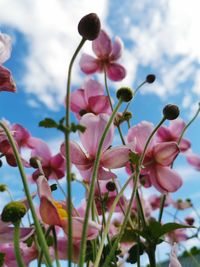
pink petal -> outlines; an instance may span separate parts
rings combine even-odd
[[[11,51],[12,47],[12,41],[10,36],[6,34],[0,33],[0,65],[4,63],[4,62],[10,58]]]
[[[101,163],[105,168],[112,169],[124,167],[129,160],[129,156],[130,150],[128,147],[123,146],[119,146],[119,147],[112,148],[105,151],[102,156]]]
[[[60,217],[58,213],[57,208],[56,208],[51,200],[43,196],[42,196],[40,200],[41,201],[40,206],[40,214],[43,222],[49,225],[55,225],[62,226],[62,221],[61,223]]]
[[[1,91],[16,92],[16,86],[12,77],[12,75],[10,71],[4,67],[0,65],[0,93]]]
[[[88,105],[91,111],[97,115],[101,113],[104,113],[111,114],[111,109],[109,100],[107,96],[93,96],[95,97],[90,97],[88,101]]]
[[[86,99],[88,100],[90,97],[103,95],[104,93],[104,88],[102,84],[94,80],[90,79],[88,80],[84,83],[85,95]]]
[[[161,164],[163,166],[167,166],[171,165],[174,160],[178,154],[179,153],[179,149],[177,145],[177,143],[173,142],[162,142],[164,143],[159,143],[154,146],[153,150],[153,154],[157,163]]]
[[[107,66],[106,67],[106,72],[108,76],[109,79],[113,81],[120,81],[124,79],[126,75],[126,71],[124,67],[121,65],[117,63],[112,63]]]
[[[178,173],[171,169],[167,167],[163,167],[158,165],[157,164],[155,168],[151,168],[150,173],[150,178],[152,183],[155,187],[156,189],[162,193],[174,192],[178,190],[182,185],[182,180]]]
[[[108,58],[108,57],[111,52],[112,48],[111,44],[111,40],[110,38],[105,31],[101,30],[101,31],[97,39],[95,39],[92,43],[92,48],[94,52],[98,58],[103,59]]]
[[[84,97],[85,91],[82,89],[79,89],[75,90],[75,91],[71,93],[70,100],[71,101],[70,106],[72,111],[76,113],[79,113],[81,109],[82,110],[87,110],[87,101],[85,99],[85,95]]]
[[[169,128],[171,132],[173,135],[174,136],[178,137],[179,138],[186,124],[182,119],[178,118],[178,119],[171,121]]]
[[[97,116],[91,113],[88,113],[83,116],[80,121],[80,124],[86,127],[86,128],[85,132],[80,134],[81,143],[82,143],[85,149],[86,149],[90,156],[96,156],[96,153],[98,149],[99,143],[105,128],[108,122],[109,118],[110,117],[106,114],[101,114],[97,115]],[[113,137],[114,131],[114,125],[112,125],[103,143],[102,149],[102,153],[104,151],[111,145]]]
[[[157,130],[156,137],[157,137],[159,142],[175,141],[173,136],[172,135],[172,134],[168,127],[164,126],[162,126]]]
[[[182,266],[179,261],[176,255],[176,247],[177,246],[173,245],[170,256],[170,260],[169,267],[182,267]]]
[[[189,164],[190,164],[198,171],[200,171],[200,156],[195,154],[191,154],[186,157],[186,158]]]
[[[183,152],[187,151],[191,146],[191,145],[190,141],[186,139],[182,139],[179,145],[180,151]]]
[[[40,197],[45,197],[51,199],[52,199],[52,196],[50,187],[46,178],[42,175],[40,175],[36,181],[38,190],[39,197],[42,198]]]
[[[127,138],[128,142],[129,143],[134,142],[136,145],[135,149],[137,153],[142,153],[143,150],[148,138],[152,132],[153,130],[153,124],[149,122],[145,121],[142,121],[142,122],[135,126],[129,129]],[[149,145],[147,151],[151,150],[154,144],[154,140],[152,140]]]
[[[32,157],[36,157],[37,156],[42,158],[42,165],[47,164],[49,161],[51,157],[51,153],[49,148],[45,142],[41,140],[42,141],[38,141],[38,145],[32,150],[31,155]]]
[[[30,135],[28,131],[24,127],[19,124],[14,124],[11,129],[14,133],[14,135],[13,135],[15,139],[19,146],[20,147],[26,146],[26,143],[27,141],[30,137]]]
[[[0,230],[0,243],[13,242],[14,231],[14,227],[5,227],[1,229]],[[21,227],[20,230],[20,241],[23,241],[29,238],[34,232],[35,231],[34,228],[28,227]]]
[[[120,58],[122,53],[123,45],[123,44],[120,38],[118,36],[117,38],[116,36],[115,41],[112,46],[112,53],[111,51],[110,59],[114,61]]]
[[[86,54],[82,54],[79,64],[82,71],[87,74],[91,74],[95,73],[95,72],[100,70],[99,65],[97,60],[91,56]]]

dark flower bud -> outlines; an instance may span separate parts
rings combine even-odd
[[[3,163],[1,159],[0,160],[0,169],[2,167]]]
[[[111,181],[109,181],[106,185],[106,189],[111,192],[115,191],[116,187],[115,183]]]
[[[123,87],[119,89],[118,90],[116,94],[117,98],[122,100],[124,102],[129,102],[133,97],[133,92],[130,88],[126,87]]]
[[[101,26],[100,20],[96,13],[91,13],[83,17],[80,21],[78,25],[78,31],[79,33],[84,39],[89,40],[91,41],[96,39],[98,36],[100,32]]]
[[[193,225],[195,220],[194,219],[193,217],[189,216],[185,218],[185,222],[189,225],[192,226]]]
[[[21,220],[21,218],[25,215],[27,210],[25,204],[24,204],[21,202],[15,201],[11,201],[13,202],[8,203],[4,208],[2,212],[1,217],[2,221],[7,222],[12,222],[13,224]]]
[[[149,83],[153,83],[155,81],[156,77],[154,74],[150,74],[146,76],[146,82]]]
[[[41,158],[39,157],[31,157],[29,161],[30,166],[36,169],[38,168],[38,162],[36,161],[40,161],[41,163]]]
[[[163,110],[163,114],[165,118],[169,120],[173,120],[177,118],[178,117],[180,112],[178,106],[171,104],[169,104],[165,106]]]
[[[7,190],[7,186],[4,184],[0,184],[0,192],[5,192]]]

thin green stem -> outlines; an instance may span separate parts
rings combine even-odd
[[[72,199],[71,186],[71,171],[70,150],[70,143],[69,145],[70,139],[70,93],[71,77],[72,67],[76,57],[84,44],[86,40],[83,37],[75,52],[74,53],[70,62],[68,70],[66,94],[66,115],[65,113],[66,118],[66,122],[65,141],[66,161],[66,173],[67,191],[67,195],[66,202],[68,217],[68,244],[67,248],[68,262],[68,266],[71,267],[72,265],[73,246],[72,239],[72,207],[71,203]]]
[[[6,125],[2,122],[0,120],[0,126],[2,127],[6,134],[10,144],[13,150],[18,167],[22,180],[24,191],[26,195],[29,205],[34,222],[35,227],[39,242],[42,249],[44,253],[47,263],[49,267],[52,266],[51,259],[49,253],[48,247],[41,227],[36,214],[32,199],[29,189],[27,180],[26,176],[20,156],[18,150],[16,146],[15,141]]]
[[[38,267],[41,267],[43,255],[43,251],[41,249],[39,254],[38,261]],[[45,234],[45,239],[47,239],[52,229],[52,226],[49,226]]]
[[[59,260],[58,253],[57,238],[56,231],[55,230],[55,226],[53,226],[52,229],[53,236],[54,242],[54,247],[55,255],[56,265],[57,267],[61,267]]]
[[[14,245],[16,260],[19,267],[25,267],[25,264],[21,256],[20,245],[19,246],[20,242],[20,219],[18,222],[14,223]]]
[[[81,247],[79,262],[79,267],[83,267],[84,263],[85,254],[86,248],[86,240],[87,230],[88,226],[89,214],[94,196],[95,183],[97,176],[100,160],[103,143],[109,130],[111,125],[118,110],[121,105],[122,101],[120,98],[119,101],[114,110],[113,111],[112,115],[111,115],[100,140],[93,169],[93,173],[92,175],[90,189],[86,207],[84,223],[83,228],[81,243],[80,247]]]
[[[164,208],[166,198],[166,194],[163,194],[161,199],[160,208],[159,216],[158,221],[161,222]]]
[[[146,227],[147,226],[145,217],[142,205],[139,194],[138,190],[137,188],[136,193],[137,207],[139,212],[139,216],[140,215],[144,230]]]

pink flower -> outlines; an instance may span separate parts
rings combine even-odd
[[[108,96],[104,96],[104,88],[101,84],[94,80],[90,79],[85,82],[83,88],[75,90],[75,91],[71,93],[71,110],[76,113],[76,115],[80,120],[80,117],[86,113],[91,113],[89,112],[96,114],[105,113],[110,114],[111,110],[109,101]]]
[[[65,161],[61,154],[59,153],[53,156],[52,155],[46,143],[39,139],[37,145],[33,148],[31,153],[31,157],[39,157],[41,160],[42,168],[47,179],[59,179],[65,176]],[[39,170],[36,170],[32,175],[33,180],[36,180],[38,176],[39,172]]]
[[[187,240],[188,238],[188,236],[186,232],[186,229],[177,229],[173,231],[168,233],[167,236],[171,243],[177,242],[176,243]]]
[[[37,180],[38,194],[39,192],[40,202],[40,214],[43,221],[45,223],[49,225],[56,225],[62,227],[65,233],[67,234],[68,230],[68,215],[66,209],[66,202],[59,201],[55,201],[52,196],[51,194],[51,190],[45,177],[43,176],[39,176]],[[73,210],[72,216],[73,238],[75,240],[81,240],[84,218],[77,215],[75,210]],[[90,240],[96,238],[101,228],[98,224],[92,221],[89,221],[88,228],[87,239]]]
[[[101,72],[105,69],[106,72],[110,80],[116,81],[120,81],[121,80],[125,77],[126,73],[126,71],[124,67],[117,63],[115,62],[120,58],[123,46],[121,41],[118,37],[116,38],[114,43],[112,44],[110,38],[105,31],[101,30],[101,31],[97,39],[95,39],[92,43],[92,48],[97,58],[95,58],[89,55],[85,54],[82,55],[80,62],[80,66],[82,71],[87,74],[92,74],[96,72]]]
[[[143,163],[144,168],[142,170],[142,174],[149,175],[150,180],[153,186],[159,191],[163,193],[174,192],[178,190],[182,184],[182,180],[178,173],[171,169],[170,167],[172,163],[178,154],[179,152],[179,148],[175,142],[169,142],[157,143],[154,137],[148,146]],[[132,149],[140,155],[143,150],[147,140],[153,130],[153,125],[148,122],[141,122],[141,123],[133,127],[129,130],[127,139],[131,146],[132,144]]]
[[[0,92],[3,91],[15,92],[16,90],[16,86],[13,79],[10,71],[6,68],[0,65]]]
[[[189,164],[190,164],[198,171],[200,171],[200,156],[196,154],[192,153],[194,152],[189,152],[186,157],[187,160]]]
[[[0,65],[4,63],[4,62],[10,58],[11,51],[12,47],[12,42],[10,36],[6,34],[0,33]]]
[[[85,180],[89,181],[91,176],[95,158],[100,140],[109,118],[108,114],[101,114],[97,116],[91,113],[89,113],[81,117],[80,124],[86,127],[85,132],[80,134],[80,139],[82,144],[86,151],[85,153],[80,146],[76,142],[72,141],[70,142],[71,160],[74,165],[78,168],[82,175]],[[98,177],[100,179],[108,179],[117,177],[111,172],[104,169],[114,169],[123,167],[128,162],[129,158],[129,148],[125,146],[120,146],[112,148],[108,148],[111,146],[114,133],[114,125],[112,125],[103,143],[101,154],[100,164],[99,168]],[[65,149],[63,144],[61,148],[61,153],[65,156]]]
[[[181,200],[173,201],[172,204],[174,207],[175,208],[179,210],[184,210],[192,207],[192,204],[190,200],[188,199],[187,199],[184,201],[180,199]]]
[[[160,208],[161,200],[161,196],[155,195],[151,195],[148,200],[153,210],[155,210]],[[169,206],[172,202],[172,200],[168,194],[166,197],[166,199],[164,204],[164,208],[165,207]]]
[[[182,266],[179,261],[176,255],[176,248],[175,244],[174,244],[171,250],[170,256],[170,260],[169,267],[180,267]]]
[[[180,119],[175,119],[177,120],[170,121],[170,123],[169,127],[163,126],[160,127],[157,132],[157,141],[160,142],[166,142],[173,141],[177,142],[185,126],[186,125],[184,121]],[[185,152],[186,151],[190,148],[191,144],[189,140],[182,138],[179,147],[181,152]]]

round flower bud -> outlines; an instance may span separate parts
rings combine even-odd
[[[3,163],[1,159],[0,160],[0,167],[2,167]]]
[[[146,76],[146,82],[149,83],[153,83],[155,81],[156,77],[154,74],[150,74]]]
[[[38,164],[37,161],[40,161],[41,163],[41,158],[39,157],[31,157],[29,161],[30,166],[36,169],[38,168]]]
[[[174,120],[178,117],[180,112],[178,106],[171,104],[169,104],[165,106],[163,110],[163,114],[166,119],[170,120]]]
[[[123,87],[119,89],[118,90],[116,94],[116,95],[118,99],[122,99],[123,102],[129,102],[133,97],[133,91],[129,88],[127,87]]]
[[[1,217],[2,221],[7,222],[12,222],[13,224],[19,221],[25,215],[27,210],[25,204],[21,203],[23,202],[15,201],[11,201],[13,202],[8,203],[4,208],[2,212]]]
[[[4,184],[0,184],[0,192],[5,192],[7,190],[7,186]]]
[[[106,185],[106,189],[111,192],[115,191],[116,187],[115,183],[111,181],[109,181]]]
[[[94,13],[91,13],[83,17],[80,21],[78,25],[78,31],[79,33],[84,39],[89,40],[95,40],[98,36],[100,32],[101,25],[98,15]]]

